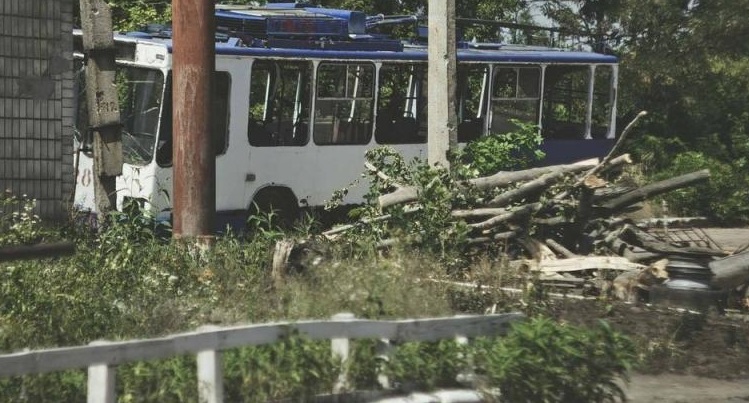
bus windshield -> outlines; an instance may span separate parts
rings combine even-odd
[[[116,82],[121,112],[123,156],[125,163],[140,165],[146,164],[152,160],[154,151],[164,93],[164,76],[162,71],[121,65],[116,74]]]
[[[164,89],[164,77],[162,71],[131,66],[117,65],[116,81],[119,103],[122,133],[123,158],[125,163],[136,165],[144,165],[151,161],[153,156],[159,119],[163,103]],[[92,150],[93,137],[90,132],[86,91],[85,67],[81,61],[77,60],[75,81],[76,89],[77,117],[75,127],[76,139],[84,151]]]

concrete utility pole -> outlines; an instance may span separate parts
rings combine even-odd
[[[94,133],[93,151],[94,157],[94,187],[97,212],[101,214],[116,208],[116,176],[121,175],[123,162],[119,103],[115,79],[115,59],[116,49],[114,43],[111,10],[104,0],[80,0],[83,47],[88,56],[85,73],[86,79],[86,95],[88,106],[89,124]]]
[[[429,99],[428,116],[428,161],[430,165],[440,164],[444,167],[449,167],[447,156],[448,151],[457,144],[457,122],[455,106],[456,82],[456,39],[455,16],[455,0],[429,0],[428,5],[428,95]]]
[[[206,237],[213,233],[215,210],[215,153],[210,131],[210,101],[212,97],[212,76],[215,69],[215,39],[214,0],[173,0],[173,146],[173,234],[174,238],[193,237]]]

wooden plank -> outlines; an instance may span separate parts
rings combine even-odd
[[[554,260],[543,260],[539,262],[536,270],[547,273],[571,272],[589,270],[639,270],[645,268],[646,266],[631,262],[627,259],[622,257],[592,256],[578,257]]]
[[[135,361],[161,359],[184,354],[196,354],[201,351],[220,350],[246,346],[253,346],[273,343],[285,336],[296,331],[312,340],[326,340],[336,338],[381,338],[403,341],[431,341],[458,336],[505,335],[511,322],[521,319],[523,314],[512,314],[463,316],[448,318],[414,319],[395,321],[378,321],[353,319],[347,320],[291,322],[237,326],[208,331],[195,331],[146,340],[133,340],[108,343],[104,345],[65,347],[0,355],[0,376],[12,376],[87,367],[93,364],[117,365]]]

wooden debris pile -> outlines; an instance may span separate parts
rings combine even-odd
[[[683,242],[679,244],[654,234],[626,217],[626,213],[639,209],[638,204],[655,196],[703,182],[709,179],[709,171],[702,170],[637,187],[622,185],[616,181],[623,167],[633,162],[628,154],[616,155],[620,145],[635,122],[637,117],[623,132],[610,154],[603,159],[505,172],[469,180],[461,185],[466,189],[485,191],[491,195],[470,209],[455,209],[449,214],[452,220],[462,220],[470,230],[468,243],[472,245],[501,242],[517,246],[508,250],[522,251],[510,257],[513,266],[521,266],[537,274],[539,279],[548,285],[595,293],[610,292],[624,299],[631,299],[639,292],[668,279],[667,260],[676,257],[710,260],[726,256],[725,252],[711,245]],[[387,213],[389,209],[401,208],[401,219],[422,208],[418,187],[397,186],[394,191],[378,197],[380,211]],[[324,236],[332,240],[339,239],[357,226],[392,220],[392,214],[383,214],[324,232]],[[388,177],[369,164],[368,169],[382,179]],[[379,246],[386,247],[395,243],[397,239],[384,239]],[[275,262],[274,267],[286,265],[286,260]],[[283,257],[292,253],[276,253]],[[627,273],[614,282],[621,273]]]

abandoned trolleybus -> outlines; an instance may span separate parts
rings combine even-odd
[[[217,227],[222,228],[228,223],[242,225],[253,203],[263,206],[271,205],[292,216],[301,208],[324,205],[334,192],[360,177],[365,151],[383,144],[394,147],[408,160],[414,157],[426,158],[427,122],[427,48],[424,40],[401,41],[370,32],[384,17],[368,17],[358,12],[307,7],[296,4],[276,4],[269,8],[217,9],[216,20],[223,33],[217,34],[211,135],[216,152],[216,189]],[[613,56],[588,52],[495,43],[458,42],[456,107],[459,143],[490,133],[513,131],[512,118],[537,124],[544,139],[545,163],[550,164],[603,156],[612,144],[615,132],[618,60]],[[120,210],[127,201],[135,201],[157,216],[169,218],[172,170],[171,42],[168,31],[153,29],[151,33],[141,32],[116,35],[118,71],[116,77],[120,102],[124,159],[123,174],[117,178],[117,205]],[[85,96],[79,97],[77,134],[77,181],[74,206],[94,213],[93,162],[86,121]],[[84,93],[83,52],[77,55],[77,94]],[[361,203],[366,185],[351,190],[344,202]]]

